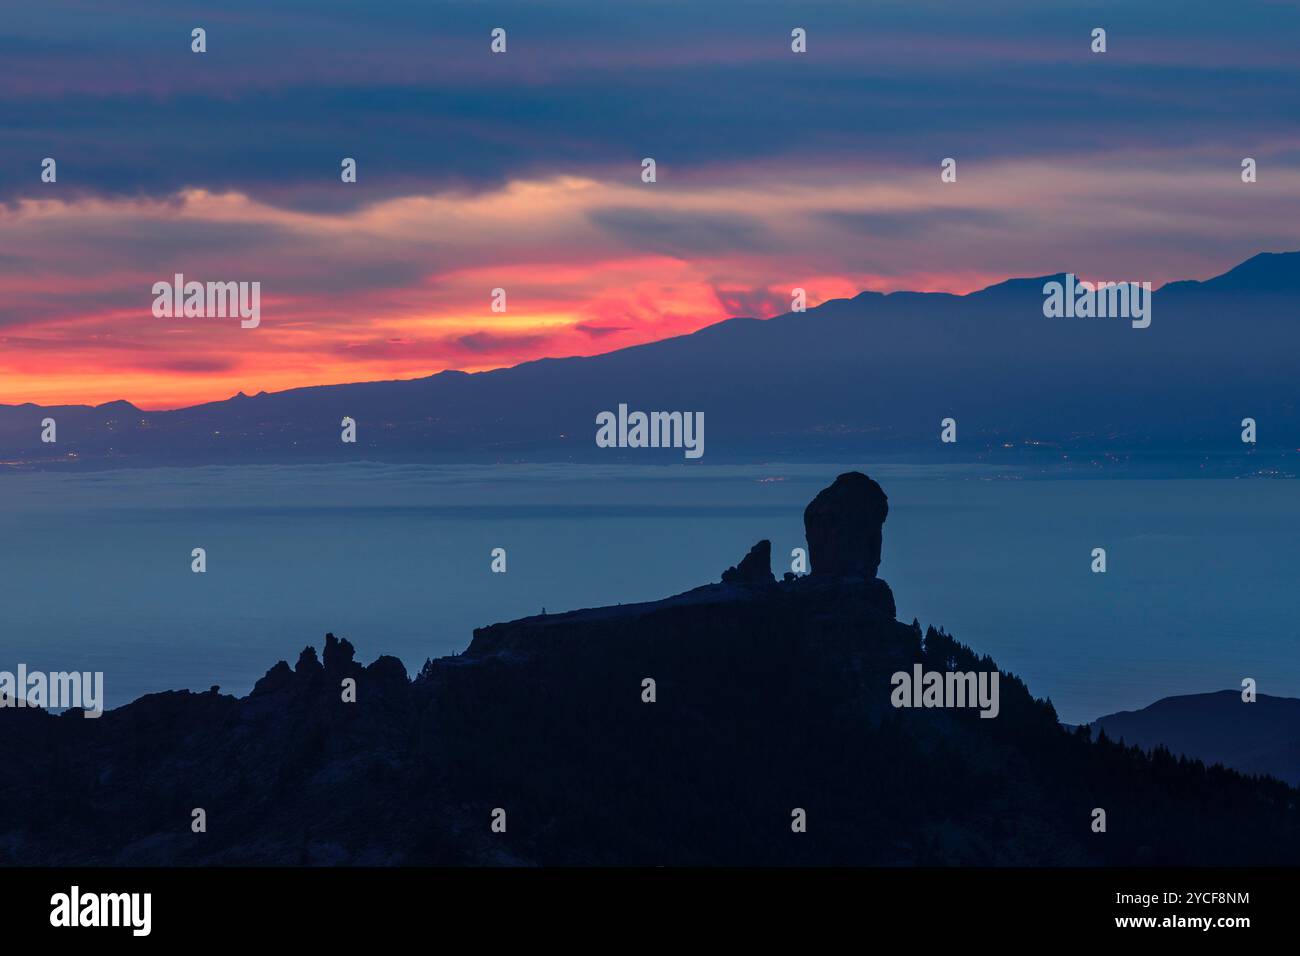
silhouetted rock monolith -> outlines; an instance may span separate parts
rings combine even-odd
[[[818,493],[803,513],[812,575],[875,577],[880,563],[882,542],[882,527],[888,513],[888,499],[879,485],[860,471],[841,474],[828,488]]]

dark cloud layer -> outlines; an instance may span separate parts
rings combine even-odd
[[[721,176],[738,162],[785,163],[792,178],[815,163],[933,164],[944,155],[991,159],[1112,148],[1119,143],[1160,151],[1203,147],[1254,151],[1294,134],[1300,110],[1300,62],[1287,38],[1300,34],[1300,9],[1281,3],[1199,4],[1044,4],[1030,0],[976,5],[832,2],[594,3],[326,2],[282,7],[246,0],[220,4],[134,2],[111,9],[79,0],[49,0],[10,11],[0,29],[0,89],[7,133],[0,141],[0,200],[49,195],[37,178],[42,156],[60,160],[60,195],[165,196],[183,188],[238,189],[265,201],[298,208],[331,208],[401,195],[495,186],[510,178],[565,173],[634,178],[643,155],[654,155],[674,176]],[[354,189],[338,189],[338,163],[344,155],[359,159],[361,179]],[[1105,25],[1111,50],[1103,57],[1088,52],[1089,30]],[[809,54],[789,53],[789,30],[797,24],[809,30]],[[209,53],[189,53],[189,29],[207,28]],[[489,53],[489,30],[508,29],[508,54]]]

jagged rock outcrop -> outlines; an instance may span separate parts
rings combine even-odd
[[[808,550],[812,575],[875,577],[881,560],[882,526],[888,515],[888,499],[878,483],[859,471],[839,475],[832,485],[818,493],[803,513]]]
[[[306,676],[319,673],[323,670],[314,647],[309,645],[305,647],[301,653],[294,669],[295,673],[301,676]]]
[[[323,653],[323,666],[326,672],[332,674],[336,672],[342,673],[349,671],[353,663],[355,652],[353,645],[346,639],[339,640],[331,633],[326,633]]]
[[[295,676],[295,671],[290,668],[286,661],[278,661],[261,679],[256,682],[252,691],[252,695],[256,695],[277,692],[292,686]]]
[[[771,542],[765,539],[755,544],[737,566],[729,568],[722,573],[722,582],[729,583],[755,585],[775,584],[775,578],[771,570]]]

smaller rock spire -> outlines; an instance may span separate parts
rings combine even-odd
[[[758,584],[776,583],[771,570],[771,544],[769,540],[763,539],[753,546],[737,567],[732,567],[723,572],[721,580],[725,583]]]

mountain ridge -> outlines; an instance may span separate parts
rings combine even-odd
[[[1247,774],[1266,774],[1300,787],[1300,699],[1259,694],[1253,703],[1243,702],[1241,690],[1225,690],[1215,692],[1167,697],[1139,709],[1108,714],[1093,721],[1094,733],[1104,731],[1109,737],[1150,751],[1159,747],[1210,764],[1220,764]]]
[[[374,459],[452,461],[681,460],[674,450],[596,447],[594,416],[625,402],[631,408],[700,411],[709,419],[707,454],[723,460],[839,460],[901,453],[968,462],[1007,447],[1024,456],[1067,450],[1105,462],[1107,454],[1136,455],[1163,448],[1229,454],[1231,473],[1297,470],[1290,460],[1300,443],[1300,411],[1291,399],[1300,329],[1291,317],[1300,305],[1300,253],[1261,254],[1206,282],[1173,283],[1152,294],[1152,326],[1136,330],[1127,319],[1045,318],[1041,278],[1008,280],[971,294],[866,293],[767,319],[734,317],[686,334],[591,356],[545,358],[484,372],[445,371],[413,379],[321,385],[230,398],[175,410],[142,412],[126,401],[98,406],[0,406],[0,457],[25,466],[352,460],[358,453]],[[939,445],[939,422],[949,416],[962,423],[957,445]],[[1248,415],[1261,423],[1258,445],[1242,447],[1239,422]],[[342,445],[338,425],[345,415],[357,422],[357,444]],[[41,419],[58,419],[58,447],[41,443]]]
[[[261,390],[251,397],[241,391],[224,399],[215,399],[186,406],[142,410],[128,399],[117,399],[93,405],[81,403],[50,405],[28,402],[13,404],[0,403],[0,408],[81,409],[101,410],[118,406],[151,413],[183,411],[221,404],[240,398],[262,398],[315,389],[428,381],[439,376],[475,376],[507,371],[536,363],[594,358],[692,336],[735,322],[761,322],[800,314],[786,312],[765,320],[750,316],[730,316],[690,332],[590,355],[546,356],[512,365],[472,372],[455,369],[446,369],[410,378],[385,379],[324,383],[272,391]],[[850,297],[827,299],[807,311],[812,312],[837,302],[851,302],[870,297],[888,298],[894,296],[921,297],[968,298],[1011,288],[1040,286],[1046,282],[1063,280],[1068,273],[1060,272],[1034,277],[1011,277],[980,289],[959,294],[936,291],[899,290],[883,293],[866,289]],[[1261,252],[1218,275],[1205,280],[1172,280],[1155,291],[1185,286],[1203,286],[1218,282],[1236,274],[1249,274],[1251,265],[1259,262],[1293,261],[1284,257],[1294,257],[1295,268],[1285,275],[1293,281],[1283,287],[1292,288],[1299,286],[1300,250],[1275,253]]]

